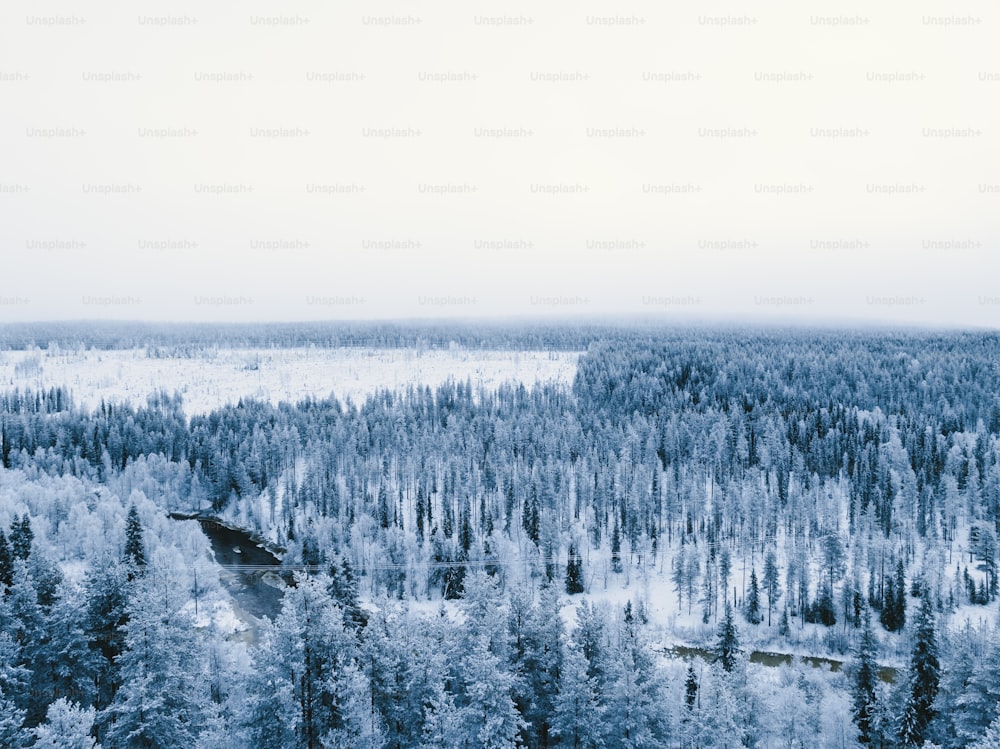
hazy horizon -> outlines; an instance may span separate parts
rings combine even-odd
[[[447,1],[427,5],[302,2],[280,10],[261,4],[176,5],[161,12],[104,0],[70,10],[11,0],[0,17],[0,150],[5,156],[0,176],[0,321],[77,318],[220,321],[648,314],[731,320],[764,317],[785,321],[874,320],[889,324],[998,326],[1000,318],[998,243],[1000,56],[994,43],[1000,11],[986,6],[969,13],[892,2],[884,6],[823,11],[765,3],[667,7],[644,0],[616,9],[568,2],[489,9]]]

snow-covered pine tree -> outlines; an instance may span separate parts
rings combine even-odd
[[[749,624],[759,624],[762,619],[760,608],[760,588],[754,567],[752,568],[745,611],[745,616]]]
[[[718,639],[714,649],[716,661],[720,663],[725,672],[731,672],[735,667],[740,649],[738,633],[734,620],[732,609],[727,602],[724,612],[723,619],[720,623],[718,630]]]
[[[989,726],[984,735],[967,746],[967,749],[1000,749],[1000,716],[997,716]]]
[[[34,740],[33,749],[102,749],[91,734],[96,712],[92,707],[84,708],[70,702],[63,698],[59,698],[49,705],[45,722],[32,729]]]
[[[934,703],[938,692],[940,677],[940,667],[935,629],[935,618],[930,596],[925,594],[921,598],[921,606],[917,615],[914,647],[911,655],[909,681],[904,684],[907,694],[900,726],[900,738],[904,746],[922,746],[925,740],[928,726],[935,714]]]
[[[596,682],[588,676],[588,660],[575,645],[564,645],[561,671],[552,720],[551,734],[558,739],[559,745],[576,749],[600,749],[604,746],[603,735],[605,730],[604,713],[598,694]]]
[[[199,667],[202,662],[200,643],[189,619],[180,612],[183,601],[168,581],[154,580],[147,574],[137,586],[128,607],[128,622],[125,626],[125,649],[116,660],[122,682],[112,702],[97,718],[105,730],[107,746],[125,749],[139,749],[146,747],[187,749],[194,745],[203,723],[203,714],[209,698],[207,684]]]
[[[566,569],[565,582],[566,593],[572,595],[584,592],[584,586],[582,561],[574,543],[569,545],[569,556]]]
[[[768,626],[771,627],[771,615],[774,608],[780,599],[781,592],[780,587],[780,575],[775,555],[773,551],[769,551],[766,556],[763,577],[763,586],[768,598]]]
[[[19,749],[27,746],[32,736],[23,728],[25,713],[10,699],[0,689],[0,746],[11,749]]]
[[[13,559],[11,549],[6,537],[2,530],[0,530],[0,586],[5,586],[9,587],[13,581]]]
[[[124,552],[126,563],[132,565],[137,575],[141,573],[146,564],[146,556],[142,525],[136,507],[133,503],[129,509],[126,521],[126,527],[125,531],[126,537]]]
[[[876,690],[878,675],[877,657],[878,647],[871,624],[870,614],[865,611],[863,628],[855,659],[853,683],[853,716],[859,732],[858,742],[867,745],[872,741],[872,722],[876,707]]]
[[[694,670],[693,664],[689,662],[685,683],[685,705],[688,711],[693,711],[697,698],[699,687],[698,680]]]
[[[467,746],[474,746],[483,749],[513,749],[519,744],[518,737],[525,725],[512,699],[515,679],[492,651],[489,634],[484,631],[473,643],[463,660],[461,668],[464,687],[464,705],[468,717],[464,739]]]
[[[1000,710],[1000,644],[994,640],[986,647],[985,652],[973,653],[971,672],[961,685],[961,690],[953,699],[952,710],[948,716],[954,728],[957,743],[971,742],[983,734]],[[942,678],[942,690],[946,687],[955,688],[955,677],[950,671],[954,668],[961,668],[961,653],[956,656],[948,659],[946,671]],[[943,695],[939,694],[937,706],[944,702],[943,707],[948,707],[946,699],[942,699]],[[952,666],[952,660],[960,662]]]

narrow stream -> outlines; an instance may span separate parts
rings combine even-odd
[[[772,667],[778,667],[782,665],[792,665],[796,658],[815,668],[823,668],[835,672],[841,671],[844,665],[843,661],[817,656],[798,656],[787,654],[762,651],[752,651],[748,657],[751,663]],[[659,649],[660,653],[667,656],[687,659],[696,657],[706,661],[713,661],[716,655],[708,649],[678,645],[670,648]],[[879,669],[879,677],[882,682],[889,684],[894,683],[897,676],[897,668],[882,665]]]
[[[283,594],[283,581],[279,574],[281,560],[267,549],[248,532],[227,526],[213,518],[175,513],[170,516],[178,520],[197,520],[211,543],[216,562],[221,566],[220,580],[232,596],[242,613],[259,620],[266,616],[274,620],[280,611]],[[247,622],[253,627],[255,622]]]

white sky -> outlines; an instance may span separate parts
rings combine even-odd
[[[448,316],[654,314],[721,319],[865,320],[996,326],[1000,321],[1000,263],[997,252],[1000,205],[1000,8],[995,3],[635,2],[322,2],[49,2],[6,0],[0,6],[0,320],[111,318],[167,320],[279,320]],[[253,187],[239,194],[207,194],[203,185]],[[372,138],[370,129],[420,133]],[[549,194],[553,186],[578,186],[578,194]],[[805,192],[773,194],[783,184]],[[886,194],[896,185],[915,192]],[[896,73],[916,80],[885,81]]]

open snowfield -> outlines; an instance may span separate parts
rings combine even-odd
[[[186,415],[204,414],[218,407],[250,396],[276,404],[282,401],[294,402],[308,396],[327,397],[332,393],[341,400],[359,403],[378,389],[399,389],[418,384],[433,388],[450,378],[490,389],[510,380],[530,386],[538,382],[573,382],[579,352],[385,349],[367,348],[297,348],[289,349],[208,349],[193,352],[190,358],[154,358],[145,349],[62,351],[0,351],[0,388],[46,388],[62,385],[70,389],[77,405],[93,410],[102,400],[144,405],[148,394],[161,390],[182,393]]]

